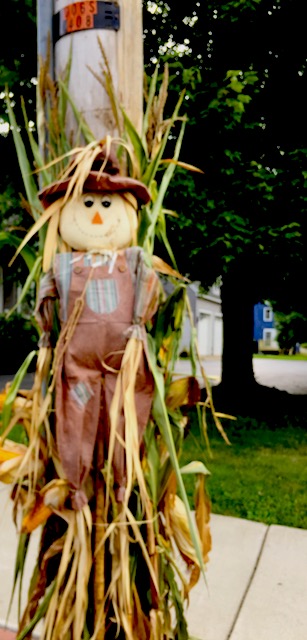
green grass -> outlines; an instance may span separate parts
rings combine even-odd
[[[209,436],[213,459],[202,442],[194,419],[188,436],[185,441],[183,454],[180,461],[182,466],[192,460],[199,459],[203,461],[211,473],[207,483],[207,487],[211,500],[214,513],[250,519],[268,524],[277,524],[307,529],[307,415],[301,419],[286,419],[286,423],[280,427],[248,418],[238,418],[237,422],[223,421],[232,446],[227,445],[219,434],[215,432],[215,427],[211,426]],[[191,477],[187,477],[185,481],[189,497],[192,498],[193,486]]]
[[[223,425],[231,442],[229,447],[209,420],[209,437],[212,454],[212,459],[199,432],[194,412],[192,413],[188,436],[185,440],[180,462],[182,466],[193,460],[202,460],[211,473],[206,484],[211,500],[213,513],[238,517],[263,522],[267,524],[277,524],[307,529],[307,414],[299,411],[295,417],[285,415],[269,422],[261,421],[254,418],[240,417],[235,421],[223,420]],[[9,436],[12,440],[25,442],[23,428],[17,425]],[[192,476],[184,476],[185,485],[192,505],[192,500],[194,488]]]
[[[300,354],[302,353],[290,355],[282,354],[268,354],[258,353],[260,354],[255,354],[254,353],[253,358],[261,359],[259,358],[265,359],[286,360],[301,360],[306,361],[307,359],[307,354]]]

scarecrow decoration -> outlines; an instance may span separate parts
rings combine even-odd
[[[62,328],[56,348],[56,357],[54,365],[55,390],[56,440],[61,464],[73,491],[72,502],[74,508],[81,509],[88,501],[83,487],[91,468],[100,414],[103,389],[103,438],[106,452],[109,447],[110,432],[115,433],[112,439],[114,488],[117,501],[123,502],[127,478],[127,471],[124,458],[125,420],[134,421],[132,428],[137,430],[140,442],[149,417],[153,392],[153,381],[145,357],[146,344],[145,323],[151,319],[157,309],[160,291],[159,280],[154,270],[147,265],[141,248],[134,246],[137,226],[136,210],[139,204],[148,202],[150,197],[146,187],[136,180],[120,176],[114,162],[110,162],[106,172],[100,153],[98,153],[81,189],[76,185],[69,197],[65,198],[74,175],[58,182],[43,190],[40,195],[45,208],[62,199],[59,226],[60,236],[68,250],[55,256],[54,263],[42,281],[38,298],[37,317],[42,330],[41,344],[49,348],[53,319],[54,302],[59,299],[59,315]],[[119,374],[127,344],[126,358],[133,359],[134,379],[126,380],[133,389],[132,405],[126,406],[123,376]]]
[[[199,400],[199,389],[194,377],[174,381],[171,363],[176,359],[185,311],[186,290],[181,276],[137,245],[138,210],[151,200],[146,186],[138,180],[122,175],[115,153],[102,142],[75,149],[68,165],[55,182],[43,188],[38,195],[45,210],[22,242],[20,250],[38,230],[48,223],[42,260],[43,274],[39,284],[35,314],[41,333],[34,384],[30,391],[19,391],[11,405],[11,420],[0,440],[0,480],[13,484],[14,513],[21,532],[20,544],[25,553],[30,535],[37,526],[41,527],[41,543],[26,607],[20,622],[18,639],[28,638],[40,619],[42,640],[70,640],[116,638],[145,640],[188,639],[183,603],[199,576],[210,550],[209,505],[204,486],[205,469],[198,463],[196,528],[192,523],[182,501],[177,495],[174,462],[180,455],[187,420],[179,405],[191,405]],[[21,446],[10,441],[9,433],[15,423],[23,425],[27,443]],[[162,286],[161,271],[168,273],[174,284],[173,293],[167,297]],[[185,561],[188,574],[178,567],[175,549]]]

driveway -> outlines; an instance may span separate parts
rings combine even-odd
[[[286,391],[292,394],[307,394],[307,361],[299,360],[292,360],[261,358],[254,358],[253,361],[254,374],[256,379],[259,383],[269,387],[275,387],[278,389]]]
[[[292,394],[307,394],[307,361],[299,360],[272,359],[268,357],[264,358],[253,358],[253,365],[255,378],[258,383],[269,387],[274,387]],[[221,378],[221,357],[209,357],[202,358],[202,362],[205,372],[213,385],[218,384]],[[190,365],[188,361],[180,360],[177,365],[176,369],[177,373],[189,374],[190,370]],[[198,375],[200,374],[198,368]]]

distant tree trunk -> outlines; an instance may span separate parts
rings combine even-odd
[[[252,393],[256,386],[253,369],[253,309],[255,301],[254,275],[250,265],[239,261],[235,266],[229,269],[228,273],[223,276],[223,282],[221,292],[224,333],[223,344],[222,371],[221,391],[224,398],[231,400],[231,405],[237,405],[239,397],[244,399]]]

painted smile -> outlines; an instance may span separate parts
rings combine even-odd
[[[105,225],[109,223],[103,223],[101,226],[101,234],[97,233],[97,225],[93,229],[94,233],[90,233],[90,231],[83,228],[81,224],[79,223],[79,219],[81,216],[74,213],[73,216],[73,221],[74,223],[81,233],[89,237],[98,238],[108,238],[113,235],[118,228],[119,220],[116,220],[116,222],[110,225],[107,230]]]

